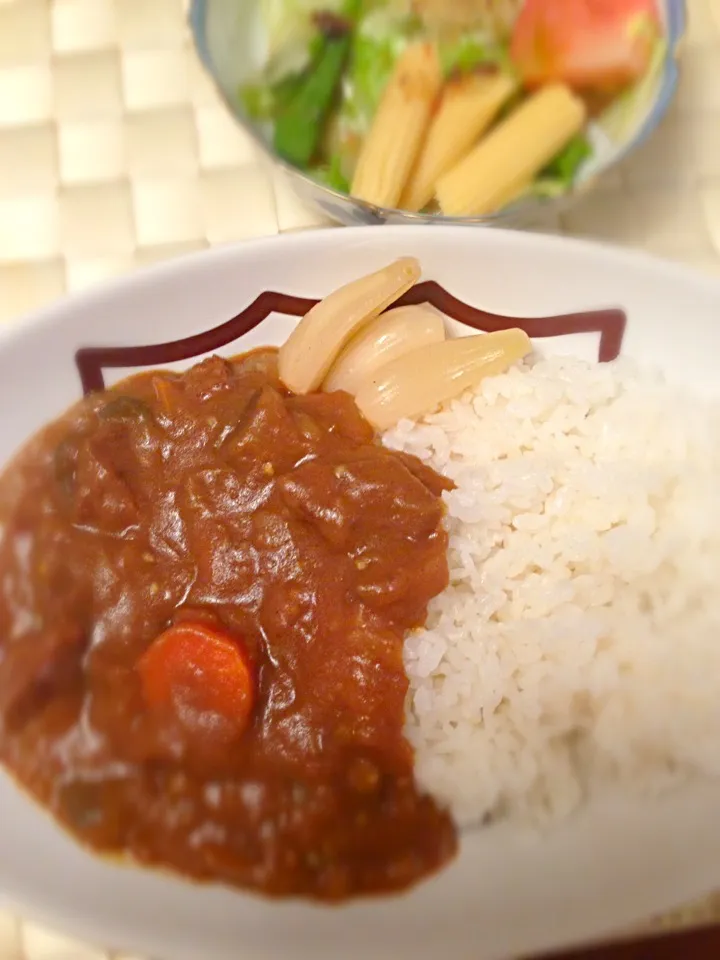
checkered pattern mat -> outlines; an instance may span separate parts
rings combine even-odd
[[[297,206],[280,177],[263,162],[252,143],[233,124],[201,70],[188,41],[182,0],[0,0],[0,318],[10,317],[73,290],[148,263],[216,243],[248,238],[319,222],[312,212]]]
[[[213,244],[320,225],[324,221],[294,198],[278,171],[272,170],[247,138],[233,124],[201,70],[192,51],[185,22],[184,0],[0,0],[0,320],[14,317],[62,295],[146,264]],[[691,26],[685,53],[681,91],[670,116],[651,142],[561,220],[548,221],[544,228],[640,247],[720,274],[720,0],[690,0]],[[105,952],[68,941],[12,915],[0,913],[0,960],[108,960]],[[720,897],[656,922],[668,927],[720,918]]]

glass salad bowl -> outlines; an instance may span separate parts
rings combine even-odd
[[[371,197],[394,195],[378,186],[378,171],[371,171],[368,198],[350,194],[347,144],[356,141],[354,163],[360,157],[392,77],[397,77],[403,52],[427,39],[427,20],[419,37],[417,7],[439,7],[435,0],[191,0],[189,17],[193,38],[201,60],[234,118],[284,170],[297,195],[343,224],[456,223],[523,227],[559,211],[588,190],[603,173],[641,144],[662,120],[676,92],[679,73],[677,59],[686,23],[685,0],[655,0],[662,36],[656,37],[640,77],[612,96],[592,94],[591,108],[579,122],[572,111],[587,106],[569,90],[547,81],[537,93],[525,86],[499,97],[493,107],[484,157],[475,164],[464,162],[463,183],[448,184],[447,194],[461,195],[503,175],[502,156],[533,154],[539,141],[553,138],[552,127],[565,125],[549,163],[534,172],[529,186],[509,191],[510,201],[479,212],[463,210],[460,202],[408,207],[408,186],[394,202],[379,202]],[[499,72],[517,74],[517,61],[511,58],[510,43],[482,31],[459,30],[459,40],[434,44],[444,76],[443,94],[461,76],[479,87]],[[551,0],[463,0],[467,4],[503,11],[509,26],[524,3],[541,9]],[[644,29],[636,13],[653,0],[606,0],[606,5],[626,17],[625,30]],[[414,134],[388,115],[380,138],[402,144]],[[419,146],[410,180],[417,174],[440,110],[436,102],[423,148]],[[451,140],[465,127],[462,112],[449,115]],[[292,107],[280,122],[284,97],[304,100],[305,113]],[[328,77],[335,73],[337,86],[331,101]],[[504,197],[510,182],[496,186],[496,198]],[[525,53],[531,60],[538,47],[525,43]],[[439,129],[440,154],[448,148]],[[352,189],[358,191],[358,161]],[[494,154],[486,148],[494,135]],[[516,119],[523,112],[526,129]],[[323,125],[324,136],[313,133]],[[387,187],[387,148],[384,174]]]

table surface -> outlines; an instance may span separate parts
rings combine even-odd
[[[61,296],[150,263],[220,243],[322,226],[323,219],[295,199],[278,171],[270,168],[249,140],[233,124],[201,70],[192,51],[185,22],[185,0],[0,0],[0,323]],[[638,247],[720,275],[720,0],[689,0],[690,18],[680,93],[668,117],[652,140],[568,214],[545,223],[542,228]],[[70,941],[28,921],[0,912],[0,960],[108,960],[104,951]],[[668,916],[649,921],[650,928],[674,928],[720,920],[720,894]],[[689,944],[674,956],[699,956]],[[712,956],[720,956],[720,944],[715,940]],[[654,947],[642,956],[660,958]]]

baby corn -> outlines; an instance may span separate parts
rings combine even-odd
[[[442,82],[442,73],[437,51],[431,43],[417,43],[408,47],[399,59],[392,76],[385,90],[368,135],[361,150],[351,188],[351,194],[374,205],[393,208],[397,206],[427,130]]]
[[[471,74],[449,82],[444,89],[438,110],[431,124],[417,163],[400,200],[401,209],[413,211],[422,210],[433,198],[438,179],[463,158],[491,124],[500,110],[516,90],[517,82],[507,74],[488,75]]]
[[[583,101],[564,85],[556,84],[544,88],[526,101],[472,150],[468,155],[438,181],[436,195],[443,213],[455,216],[479,216],[493,213],[522,192],[542,169],[584,127],[586,111]]]

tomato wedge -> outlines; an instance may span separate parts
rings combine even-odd
[[[173,625],[157,637],[137,662],[145,702],[150,708],[166,714],[171,713],[187,728],[233,736],[239,736],[249,726],[255,698],[255,687],[252,667],[243,644],[226,631],[199,621],[184,621]]]
[[[534,87],[547,83],[562,82],[577,90],[600,93],[612,93],[641,78],[649,67],[655,45],[662,32],[657,0],[526,0],[514,28],[510,54],[525,84]]]

